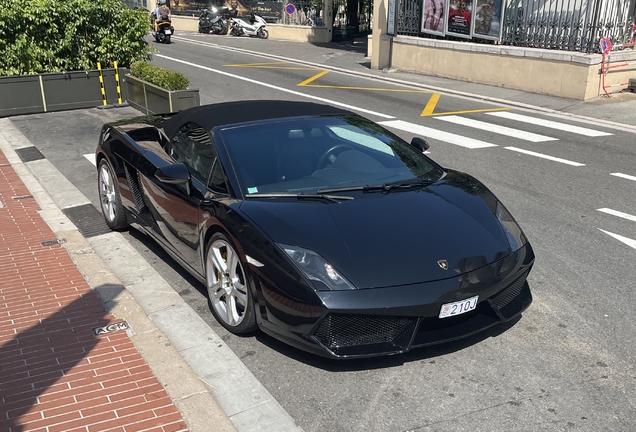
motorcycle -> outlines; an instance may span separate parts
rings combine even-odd
[[[153,33],[156,42],[170,44],[171,35],[174,34],[174,29],[171,24],[171,21],[167,15],[163,15],[157,19],[157,31]]]
[[[203,9],[199,17],[198,32],[201,33],[211,33],[225,35],[228,31],[228,20],[231,15],[229,8],[225,7],[217,8],[213,6],[211,10]]]
[[[250,23],[249,24],[242,19],[233,17],[230,32],[233,36],[243,36],[241,35],[255,36],[266,40],[269,36],[269,32],[266,28],[266,21],[259,15],[253,12],[252,12],[249,19]]]

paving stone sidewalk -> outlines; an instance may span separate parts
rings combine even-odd
[[[131,340],[124,329],[95,335],[97,328],[123,321],[107,313],[102,304],[54,233],[39,214],[40,207],[4,154],[0,150],[0,406],[0,431],[15,432],[19,431],[66,432],[89,431],[185,431],[187,426],[175,405]]]

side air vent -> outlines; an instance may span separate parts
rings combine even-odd
[[[129,168],[128,164],[124,164],[124,168],[126,177],[131,191],[137,212],[141,213],[146,207],[143,197],[143,192],[138,172],[133,168]]]

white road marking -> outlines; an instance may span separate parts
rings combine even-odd
[[[505,147],[505,149],[511,150],[545,159],[546,159],[566,164],[579,167],[581,166],[585,166],[585,164],[580,163],[567,160],[543,154],[514,147]]]
[[[614,238],[635,249],[636,249],[636,240],[631,239],[623,236],[606,231],[599,228],[596,228],[601,231]]]
[[[555,141],[559,139],[520,130],[494,124],[468,118],[454,115],[450,115],[448,116],[444,116],[432,117],[436,119],[474,128],[498,134],[512,137],[532,142],[538,142]]]
[[[434,129],[420,125],[399,120],[381,121],[379,124],[412,133],[425,138],[429,138],[438,140],[457,145],[471,149],[475,149],[491,147],[497,147],[497,145],[482,141],[477,140],[446,132]]]
[[[625,213],[607,208],[601,208],[596,210],[598,210],[598,211],[612,215],[636,222],[636,216]]]
[[[393,119],[396,117],[350,105],[327,99],[314,96],[280,87],[258,81],[241,76],[232,74],[193,63],[178,59],[159,54],[153,54],[157,57],[173,61],[208,71],[240,80],[263,86],[287,93],[306,98],[315,100],[337,106],[354,111],[366,113],[387,119]]]
[[[636,181],[636,176],[626,175],[628,174],[616,173],[611,173],[610,175],[623,178],[634,181]]]
[[[85,154],[84,157],[95,166],[96,166],[96,157],[94,153],[88,153],[90,154]]]
[[[531,117],[510,112],[500,111],[502,112],[492,112],[486,113],[489,115],[530,124],[538,125],[543,127],[555,129],[591,137],[609,136],[613,134],[563,123],[537,118]]]

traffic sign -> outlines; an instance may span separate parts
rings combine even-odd
[[[612,43],[610,39],[606,37],[604,37],[600,39],[599,45],[602,53],[606,54],[610,52],[612,48]]]
[[[285,7],[285,9],[286,13],[290,15],[296,12],[296,9],[294,5],[290,3],[288,3]]]

